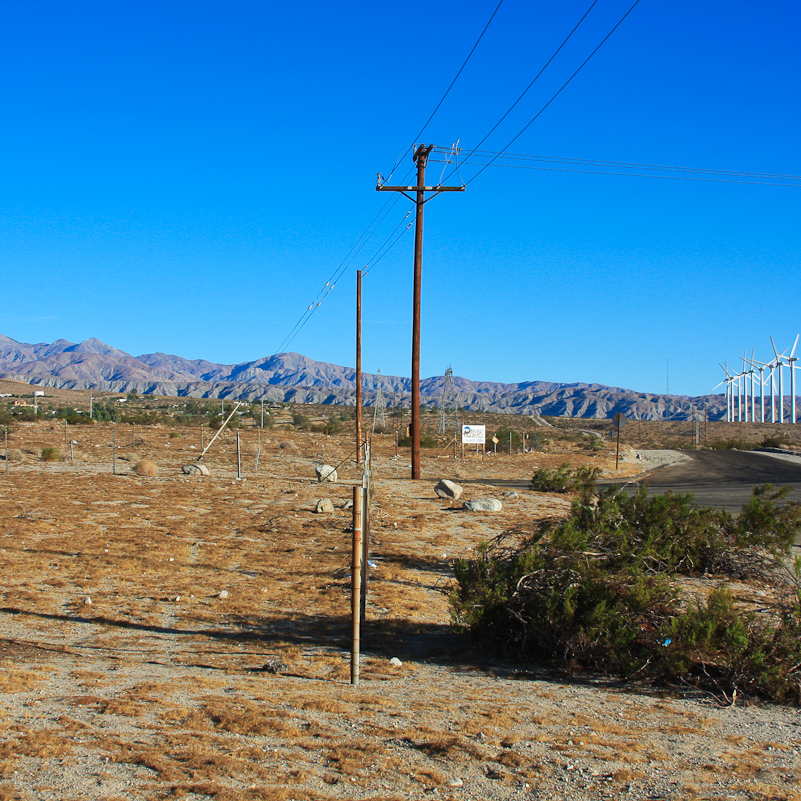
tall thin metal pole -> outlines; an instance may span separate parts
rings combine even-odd
[[[421,478],[420,456],[420,341],[422,267],[423,225],[425,194],[425,171],[428,157],[433,147],[420,145],[415,152],[414,156],[417,167],[417,177],[414,260],[412,356],[411,419],[411,463],[412,480]]]
[[[9,462],[8,439],[8,426],[5,426],[5,472],[8,473],[9,471]]]
[[[112,428],[112,471],[113,475],[116,475],[116,449],[115,430],[116,429]]]
[[[362,271],[357,269],[356,300],[356,418],[356,460],[357,464],[361,464],[362,456],[361,438],[362,436],[362,374],[361,351],[361,301]]]

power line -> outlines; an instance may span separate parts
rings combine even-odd
[[[332,290],[337,282],[372,238],[400,199],[396,196],[382,206],[314,298],[312,302],[301,315],[279,346],[275,354],[283,352],[299,333]],[[413,170],[409,170],[403,180],[407,180]],[[386,245],[386,239],[379,247],[377,252]]]
[[[520,131],[514,136],[500,152],[503,153],[534,123],[565,89],[621,25],[639,3],[641,0],[636,0],[595,48],[571,75]],[[467,183],[468,184],[475,180],[480,174],[499,157],[496,156],[487,164],[482,167]],[[580,21],[576,27],[582,23]],[[573,31],[568,37],[572,35]]]
[[[769,178],[785,180],[801,180],[801,175],[766,173],[735,170],[726,170],[715,168],[683,167],[672,165],[651,164],[634,162],[625,162],[583,158],[556,156],[549,156],[538,154],[522,154],[501,152],[472,150],[479,157],[495,157],[499,159],[514,160],[545,161],[545,162],[621,168],[644,169],[726,175],[738,177]]]
[[[768,175],[764,177],[779,179],[774,181],[746,180],[753,177],[762,177],[757,173],[741,173],[734,171],[704,170],[699,168],[659,167],[655,165],[631,165],[627,167],[622,166],[616,170],[612,169],[604,170],[582,169],[577,166],[571,167],[537,166],[530,164],[509,164],[490,161],[485,164],[477,164],[472,166],[489,167],[579,173],[601,175],[668,179],[675,180],[728,183],[801,188],[801,184],[788,183],[785,181],[801,180],[800,176],[786,175]],[[623,172],[624,169],[659,170],[675,172],[689,172],[689,175],[669,174],[663,175],[644,172]],[[584,166],[603,166],[603,162],[589,162]],[[437,162],[450,163],[447,159],[430,159]],[[568,161],[555,160],[549,163],[571,163]],[[706,175],[727,177],[702,177]]]
[[[509,115],[533,86],[558,55],[581,25],[599,0],[593,0],[590,5],[573,28],[528,85],[507,110],[489,131],[478,143],[477,147],[484,143]],[[469,160],[476,151],[474,149],[465,159],[462,164]],[[453,174],[454,170],[449,174],[448,178]]]
[[[500,0],[466,58],[448,87],[432,112],[418,133],[413,139],[413,143],[419,141],[423,133],[445,100],[472,56],[499,10],[504,0]],[[414,146],[414,144],[410,144],[396,162],[389,174],[387,181],[391,178],[397,168],[406,155]]]

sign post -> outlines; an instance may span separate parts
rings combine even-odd
[[[464,445],[471,444],[484,446],[486,441],[486,425],[462,425],[462,434],[461,438],[463,459],[464,457]]]

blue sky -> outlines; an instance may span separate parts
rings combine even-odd
[[[274,354],[390,195],[375,192],[376,172],[389,173],[444,93],[498,2],[430,2],[419,8],[400,3],[147,2],[123,3],[8,1],[0,4],[0,153],[0,262],[5,280],[0,333],[27,342],[96,337],[133,354],[161,351],[231,364]],[[718,361],[734,362],[746,347],[768,357],[771,334],[784,349],[801,329],[798,312],[801,188],[491,167],[469,184],[466,192],[440,196],[426,205],[421,373],[436,376],[450,363],[455,373],[475,380],[593,382],[663,393],[669,361],[671,393],[706,394],[721,378]],[[798,28],[801,14],[794,3],[642,0],[616,32],[510,150],[516,153],[767,173],[801,175]],[[533,78],[592,2],[505,0],[470,61],[420,140],[474,148]],[[413,236],[409,230],[364,279],[364,369],[409,376]],[[354,365],[354,277],[412,206],[401,196],[383,224],[287,348],[317,360]],[[624,14],[634,0],[599,0],[562,53],[482,148],[499,152],[539,110]],[[431,163],[428,180],[438,181],[444,165]],[[408,153],[392,182],[413,167]],[[467,163],[458,174],[467,181],[478,171]]]

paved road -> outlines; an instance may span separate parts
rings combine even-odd
[[[725,509],[737,513],[749,497],[754,485],[770,483],[777,486],[789,485],[793,488],[788,496],[788,500],[801,501],[801,461],[795,462],[757,452],[735,451],[700,451],[686,453],[689,459],[681,463],[657,469],[644,479],[653,493],[662,493],[667,491],[692,493],[697,503]]]

